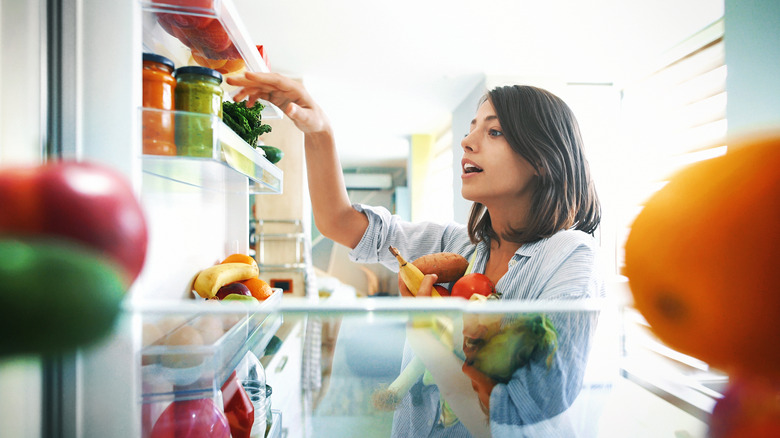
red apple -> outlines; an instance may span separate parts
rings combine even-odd
[[[37,166],[0,169],[0,235],[49,236],[68,239],[83,244],[112,261],[121,268],[129,284],[139,275],[145,260],[148,241],[148,230],[143,210],[132,188],[123,175],[102,165],[80,162],[58,162]]]
[[[250,289],[245,285],[239,282],[234,282],[221,287],[217,292],[216,297],[220,300],[224,299],[227,296],[233,294],[248,296],[252,297]]]

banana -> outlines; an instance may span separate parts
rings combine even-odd
[[[202,270],[197,276],[193,285],[193,289],[203,298],[210,299],[214,297],[222,286],[231,283],[257,277],[259,274],[258,266],[245,263],[222,263]]]
[[[399,272],[404,283],[412,294],[416,296],[420,288],[421,283],[424,277],[422,271],[413,264],[408,262],[403,258],[395,247],[390,246],[389,249],[391,253],[395,256],[399,263]],[[441,297],[434,289],[432,292],[432,296],[437,297]]]

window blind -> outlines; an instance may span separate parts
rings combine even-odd
[[[723,19],[721,19],[681,43],[666,53],[650,73],[622,88],[621,111],[622,140],[623,170],[618,217],[617,255],[616,259],[618,272],[622,270],[624,260],[623,247],[632,223],[646,199],[663,186],[671,174],[688,164],[723,154],[726,149],[726,74]]]

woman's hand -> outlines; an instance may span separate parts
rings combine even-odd
[[[472,380],[472,388],[476,391],[481,404],[487,414],[489,414],[490,404],[490,396],[492,391],[496,384],[494,380],[484,374],[475,368],[468,365],[466,361],[462,367],[462,372]]]
[[[424,278],[421,283],[420,288],[417,294],[418,297],[430,297],[432,293],[433,287],[437,280],[438,280],[438,276],[435,274],[426,274]],[[398,283],[399,289],[401,296],[408,297],[416,297],[408,290],[399,273],[398,278]]]
[[[246,99],[253,104],[259,99],[271,102],[287,114],[299,129],[305,133],[317,133],[331,130],[330,123],[323,111],[314,101],[303,85],[299,82],[279,74],[273,73],[246,72],[243,77],[227,77],[226,82],[230,85],[241,87],[233,98],[236,102]]]

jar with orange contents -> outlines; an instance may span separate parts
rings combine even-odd
[[[142,120],[143,153],[154,155],[176,155],[175,135],[174,102],[174,92],[177,81],[173,75],[174,63],[169,59],[161,55],[150,53],[143,53],[143,96],[142,103],[144,108]]]

